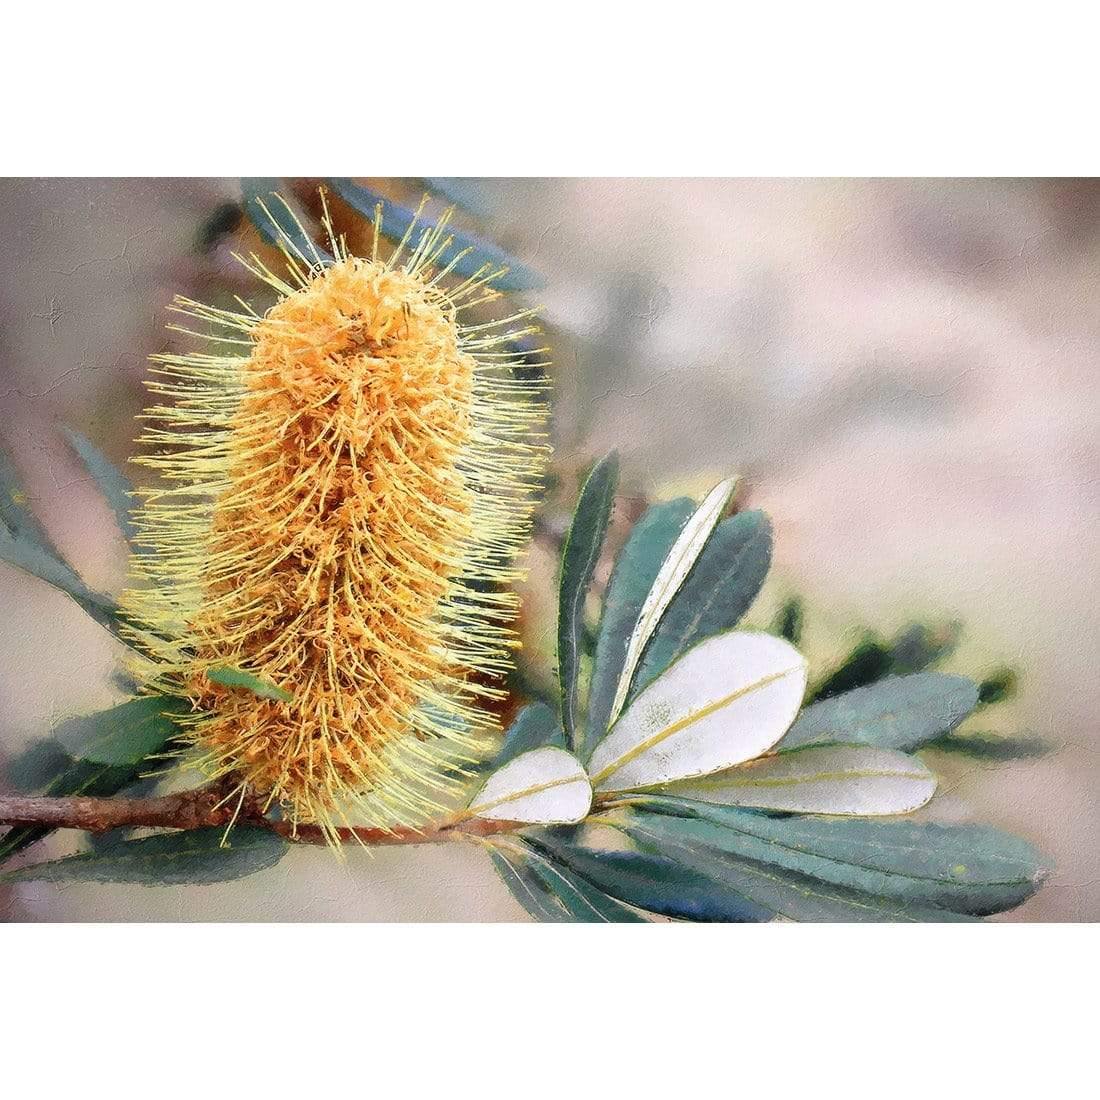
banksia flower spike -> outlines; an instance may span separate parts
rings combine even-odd
[[[335,841],[339,825],[418,826],[440,811],[496,721],[487,705],[509,663],[519,554],[528,536],[533,495],[545,463],[541,381],[525,368],[513,342],[532,331],[529,311],[486,323],[467,323],[470,310],[499,298],[492,264],[455,285],[444,220],[408,234],[385,260],[379,256],[379,207],[370,257],[351,256],[324,213],[331,257],[287,235],[282,242],[287,273],[278,275],[254,255],[240,261],[279,298],[262,317],[242,300],[236,312],[177,298],[173,308],[212,327],[207,353],[157,355],[150,390],[168,399],[147,411],[140,441],[154,450],[139,460],[161,475],[161,485],[141,492],[131,584],[125,599],[132,641],[150,656],[146,685],[189,698],[194,711],[185,724],[196,762],[212,777],[230,777],[233,796],[279,807],[292,822],[317,824]],[[240,669],[274,686],[262,694],[225,684],[224,668]]]

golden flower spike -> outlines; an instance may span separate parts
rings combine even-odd
[[[150,390],[170,400],[146,411],[142,442],[155,450],[139,460],[161,475],[162,485],[139,493],[138,542],[124,605],[132,621],[131,639],[152,657],[147,686],[192,700],[186,735],[201,750],[197,764],[212,777],[232,776],[231,797],[279,805],[290,822],[318,824],[336,845],[337,826],[416,827],[438,813],[496,722],[485,701],[503,693],[491,684],[508,669],[518,554],[529,536],[532,495],[546,463],[542,382],[525,369],[513,341],[531,332],[530,310],[490,323],[464,324],[465,311],[501,296],[491,285],[504,271],[490,265],[448,287],[446,218],[414,235],[413,225],[385,261],[378,257],[379,205],[371,257],[352,256],[323,215],[333,257],[305,254],[284,234],[285,279],[252,255],[239,261],[280,296],[263,317],[241,300],[241,313],[177,298],[174,309],[213,326],[210,353],[156,355]],[[245,670],[291,694],[288,702],[211,681],[206,672],[224,666]]]

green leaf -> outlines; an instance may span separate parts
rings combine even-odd
[[[54,796],[84,795],[102,797],[115,795],[138,779],[138,769],[95,764],[73,759],[58,742],[43,739],[33,745],[8,766],[9,779],[16,788],[25,792],[41,788],[41,793]],[[13,827],[0,838],[0,863],[54,831],[45,827]]]
[[[643,603],[627,645],[624,660],[611,705],[610,722],[615,723],[625,705],[641,658],[670,604],[691,572],[712,534],[733,493],[736,479],[730,477],[716,485],[688,519],[662,564]]]
[[[643,851],[633,852],[593,850],[555,841],[531,839],[530,843],[607,894],[637,908],[675,918],[703,922],[755,922],[771,919],[772,913],[708,876],[663,856]]]
[[[763,512],[753,511],[739,514],[720,523],[707,543],[683,585],[671,602],[649,641],[635,677],[634,688],[628,695],[628,702],[692,647],[704,639],[733,629],[755,599],[765,579],[771,561],[771,533],[769,521]]]
[[[592,752],[588,765],[596,791],[626,791],[668,783],[725,770],[755,758],[773,747],[783,736],[798,712],[806,685],[806,661],[787,641],[762,633],[730,631],[699,643],[639,695]]]
[[[802,600],[796,597],[792,597],[785,602],[776,615],[771,632],[787,640],[796,646],[800,643],[804,622],[804,608]]]
[[[537,921],[600,923],[644,923],[646,919],[610,897],[545,854],[534,850],[524,843],[519,851],[510,844],[495,843],[490,851],[495,867],[512,894]]]
[[[737,858],[705,845],[705,837],[691,827],[694,823],[688,819],[649,814],[634,813],[625,831],[638,844],[725,884],[754,903],[785,919],[809,922],[835,921],[852,922],[923,922],[966,921],[974,918],[933,907],[906,905],[895,900],[861,893],[775,867]]]
[[[859,743],[909,751],[955,728],[976,707],[978,696],[976,684],[964,677],[934,672],[922,672],[903,677],[889,678],[813,704],[802,712],[778,746],[781,751],[830,742]]]
[[[325,265],[333,262],[333,257],[309,237],[304,230],[302,218],[287,201],[283,192],[289,190],[279,178],[242,178],[240,182],[245,213],[266,242],[272,246],[286,248],[299,264],[303,264],[308,268],[316,264]]]
[[[137,533],[132,517],[131,483],[99,449],[82,434],[73,429],[65,428],[64,432],[69,442],[93,478],[105,499],[114,512],[119,529],[131,545]]]
[[[956,649],[962,635],[961,623],[954,622],[933,626],[920,623],[912,624],[900,633],[891,644],[891,674],[899,675],[921,671],[943,660]]]
[[[158,695],[131,699],[107,710],[69,720],[58,727],[57,734],[73,755],[89,762],[124,767],[139,764],[146,758],[161,751],[169,740],[179,732],[174,718],[190,712],[190,705],[184,700]]]
[[[578,728],[580,658],[585,626],[585,601],[611,516],[619,474],[618,456],[613,452],[594,466],[583,487],[563,546],[559,598],[558,627],[558,657],[562,723],[570,746],[576,747],[579,735]]]
[[[985,732],[964,733],[950,733],[926,743],[926,747],[965,756],[972,759],[992,762],[1041,757],[1054,750],[1055,746],[1041,737],[1024,735],[1002,735]]]
[[[813,746],[758,759],[711,776],[671,785],[667,790],[678,797],[722,804],[805,814],[879,816],[909,813],[928,802],[936,791],[936,777],[919,759],[896,751],[868,745],[837,745]]]
[[[14,464],[0,447],[0,559],[21,569],[67,594],[92,618],[117,635],[118,629],[118,609],[111,598],[90,589],[75,570],[66,562],[31,509]]]
[[[261,698],[283,702],[290,702],[293,698],[293,694],[267,680],[239,668],[228,666],[216,666],[206,669],[206,677],[211,683],[230,688],[243,688]]]
[[[892,650],[873,637],[869,637],[858,644],[845,660],[818,685],[807,694],[807,703],[820,700],[870,684],[890,674],[893,662]]]
[[[694,503],[687,497],[650,506],[635,525],[616,561],[605,597],[597,641],[589,698],[588,714],[579,754],[583,760],[603,736],[610,723],[611,707],[626,655],[627,645],[636,625],[642,606],[664,561],[694,508]]]
[[[222,847],[223,828],[208,828],[125,840],[99,850],[26,867],[0,875],[0,882],[50,881],[115,882],[151,885],[204,884],[231,881],[271,866],[285,855],[289,844],[281,837],[266,829],[241,827],[231,831]]]
[[[542,285],[541,277],[496,245],[475,235],[448,228],[446,235],[452,238],[451,250],[440,261],[445,265],[466,249],[471,249],[468,255],[456,260],[452,271],[461,276],[472,276],[487,263],[509,269],[493,284],[503,290],[518,291]],[[373,224],[377,203],[383,203],[382,232],[386,237],[396,240],[402,238],[414,221],[416,212],[346,178],[332,178],[329,182],[336,194],[364,218]],[[417,223],[427,229],[435,223],[432,219],[421,216]]]
[[[982,680],[979,685],[979,701],[983,706],[997,703],[1012,697],[1017,690],[1018,676],[1014,670],[1006,667],[999,670]]]
[[[642,809],[693,819],[688,826],[667,826],[704,844],[737,857],[774,865],[793,872],[858,891],[897,900],[905,905],[931,906],[980,916],[1015,907],[1036,891],[1050,866],[1031,845],[1012,835],[985,826],[948,826],[893,819],[777,817],[750,810],[658,797],[647,798]]]
[[[500,767],[527,751],[545,746],[553,746],[565,749],[567,745],[558,714],[553,707],[541,702],[526,705],[519,713],[505,735],[503,746],[493,762],[493,767]]]

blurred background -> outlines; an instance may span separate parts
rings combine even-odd
[[[555,393],[556,486],[547,498],[542,527],[559,531],[584,466],[614,446],[623,454],[622,524],[643,500],[703,491],[731,471],[743,475],[739,504],[767,509],[776,529],[772,576],[749,620],[766,627],[792,595],[802,600],[803,647],[820,676],[868,637],[892,638],[914,621],[961,627],[958,645],[941,666],[979,679],[1008,665],[1019,675],[1014,697],[969,719],[967,728],[1026,738],[1044,748],[1010,760],[939,753],[929,760],[944,782],[926,816],[945,821],[985,821],[1024,835],[1054,857],[1058,870],[1034,899],[998,920],[1100,920],[1098,585],[1100,487],[1097,351],[1100,346],[1100,182],[1065,180],[913,180],[438,179],[369,181],[381,192],[405,202],[433,192],[432,211],[458,201],[460,224],[509,249],[543,280],[522,299],[543,302]],[[241,215],[238,180],[7,180],[0,181],[0,433],[48,530],[95,589],[118,590],[126,553],[109,511],[62,438],[61,425],[79,428],[120,465],[130,453],[148,354],[183,345],[163,328],[174,293],[213,300],[255,293],[229,253],[262,245]],[[180,888],[34,884],[0,888],[0,918],[11,920],[211,919],[474,920],[523,918],[481,851],[459,845],[352,851],[343,865],[316,849],[296,849],[273,869],[228,885]],[[115,642],[62,594],[0,562],[0,770],[61,721],[117,702]],[[550,537],[533,544],[523,631],[534,677],[549,674],[556,561]],[[77,834],[56,834],[34,849],[39,859],[73,850]],[[306,205],[317,181],[294,182]]]

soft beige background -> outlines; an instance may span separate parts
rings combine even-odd
[[[1036,898],[1003,920],[1094,920],[1100,917],[1100,832],[1095,794],[1100,748],[1097,727],[1098,548],[1097,355],[1100,339],[1100,184],[1074,181],[525,180],[462,184],[465,197],[483,204],[491,233],[545,273],[559,392],[559,458],[575,463],[617,445],[634,489],[665,492],[739,469],[753,503],[771,511],[777,531],[775,576],[764,602],[794,588],[811,598],[810,658],[827,659],[844,625],[859,621],[888,633],[913,614],[965,620],[967,640],[951,667],[977,674],[1007,660],[1024,672],[1020,697],[981,725],[1040,734],[1061,747],[1047,758],[994,765],[936,759],[946,782],[934,811],[943,820],[986,820],[1027,835],[1056,858],[1059,871]],[[127,455],[145,356],[163,346],[164,305],[175,291],[193,292],[232,263],[223,250],[203,259],[191,247],[201,220],[236,190],[233,181],[62,181],[0,180],[0,425],[56,538],[94,585],[118,585],[124,556],[104,508],[57,438],[57,423],[79,426],[119,461]],[[186,889],[25,885],[0,891],[0,911],[9,919],[515,919],[522,915],[478,851],[460,846],[351,853],[345,866],[316,850],[296,850],[276,868],[236,884]],[[0,751],[8,756],[66,716],[111,703],[112,643],[64,597],[0,564]]]

